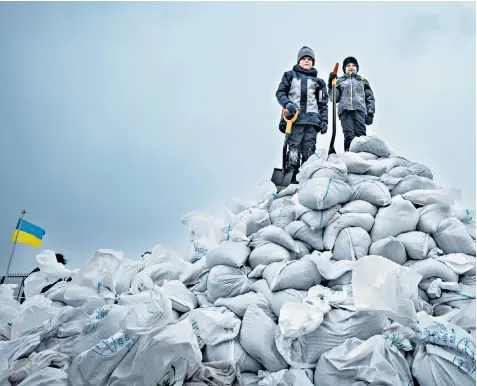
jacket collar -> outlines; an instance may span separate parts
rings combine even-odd
[[[308,76],[317,77],[318,73],[316,69],[317,68],[312,68],[309,70],[304,69],[297,64],[293,67],[293,71],[303,74]]]

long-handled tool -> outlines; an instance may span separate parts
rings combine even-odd
[[[297,171],[293,169],[287,170],[286,167],[286,157],[288,141],[289,136],[291,132],[293,123],[297,120],[299,113],[299,109],[297,109],[293,117],[289,119],[285,116],[288,114],[288,110],[284,109],[282,115],[286,123],[285,137],[284,142],[282,154],[282,169],[275,168],[272,175],[272,182],[277,186],[277,190],[279,191],[286,187],[291,183],[295,173]]]
[[[328,158],[330,154],[336,154],[336,152],[334,146],[335,139],[336,135],[336,78],[333,78],[332,81],[332,137],[330,143],[328,154]],[[338,71],[339,65],[339,63],[336,63],[333,72],[336,75]]]

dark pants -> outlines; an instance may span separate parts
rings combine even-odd
[[[344,137],[344,147],[345,151],[349,151],[350,145],[354,137],[365,136],[366,134],[365,113],[359,110],[344,110],[339,117],[341,124]]]
[[[292,125],[292,131],[288,139],[289,152],[292,147],[295,147],[302,156],[302,163],[308,159],[310,155],[314,154],[316,147],[317,134],[317,130],[316,126],[310,125]],[[298,165],[294,165],[295,167]]]

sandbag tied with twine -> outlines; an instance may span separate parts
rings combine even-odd
[[[308,290],[313,286],[321,283],[322,278],[315,265],[312,261],[297,260],[295,261],[288,261],[273,263],[266,267],[262,275],[269,285],[269,287],[273,292],[285,289]]]
[[[470,235],[465,226],[461,221],[454,218],[447,218],[440,223],[433,235],[433,237],[438,247],[443,250],[446,254],[457,253],[462,253],[474,256],[476,256],[476,242]]]
[[[403,243],[395,237],[389,236],[385,238],[372,243],[369,249],[369,255],[375,255],[382,256],[400,265],[404,264],[407,260],[407,255],[406,250]]]
[[[219,265],[212,268],[209,273],[207,281],[207,288],[209,301],[213,302],[222,297],[231,297],[243,294],[249,292],[253,283],[247,276],[251,269],[246,266],[239,268],[230,267],[222,265]]]
[[[443,251],[438,248],[435,242],[432,237],[428,234],[421,232],[417,231],[413,231],[400,234],[395,238],[399,241],[404,245],[408,258],[416,260],[421,260],[430,257],[437,257],[443,255]]]
[[[248,264],[254,269],[261,265],[267,265],[272,263],[281,261],[286,260],[295,260],[295,252],[291,252],[287,249],[280,245],[272,243],[267,243],[256,248],[252,250],[248,260]]]
[[[257,248],[268,243],[272,243],[280,245],[288,250],[292,252],[299,253],[299,247],[293,239],[288,232],[281,228],[273,225],[270,225],[266,227],[261,229],[251,237],[249,244],[250,248]]]
[[[366,171],[365,174],[371,175],[379,177],[388,172],[394,168],[400,166],[404,167],[411,162],[402,158],[394,157],[389,158],[380,158],[376,160],[372,160],[368,161],[369,163],[369,167]]]
[[[401,181],[393,188],[391,193],[393,196],[397,195],[401,195],[412,191],[419,190],[431,190],[436,189],[436,185],[433,180],[426,177],[418,176],[414,175],[410,175],[401,179]]]
[[[332,252],[334,260],[356,260],[364,256],[368,255],[370,247],[372,243],[370,236],[366,230],[360,227],[346,227],[340,231],[334,245]]]
[[[319,229],[311,230],[311,228],[302,221],[294,221],[288,225],[285,229],[289,234],[289,235],[295,239],[300,240],[311,246],[315,250],[324,250],[323,239],[323,229]]]
[[[344,181],[346,181],[347,172],[347,168],[345,163],[338,157],[331,155],[328,161],[317,161],[309,163],[303,165],[296,177],[297,181],[301,183],[307,180],[312,179],[320,178],[333,179]]]
[[[348,213],[341,215],[334,221],[328,225],[325,229],[323,237],[324,247],[327,250],[332,250],[339,233],[340,233],[342,229],[350,227],[359,227],[363,228],[368,233],[372,228],[375,220],[370,214],[364,213]]]
[[[356,153],[348,152],[344,152],[346,153],[339,154],[339,156],[346,166],[348,173],[361,174],[365,173],[370,167],[370,162],[364,159]]]
[[[382,183],[378,181],[358,181],[353,183],[350,183],[350,187],[352,191],[351,199],[352,201],[359,200],[365,201],[378,207],[385,207],[391,204],[391,195],[388,188]]]
[[[358,153],[365,152],[373,154],[379,157],[389,157],[391,154],[387,146],[384,141],[375,136],[362,136],[353,138],[350,147],[350,152]]]
[[[302,221],[309,226],[311,230],[320,229],[324,228],[333,220],[340,209],[342,205],[336,205],[332,207],[325,210],[313,210],[307,207],[300,204],[296,204],[295,207],[296,220]]]
[[[333,206],[348,202],[351,196],[351,189],[348,184],[342,181],[330,178],[331,179],[323,178],[315,178],[305,182],[298,193],[298,197],[299,203],[309,208],[316,210],[322,210],[330,208]]]
[[[350,202],[346,204],[340,208],[339,213],[343,214],[348,213],[367,213],[375,217],[378,211],[378,208],[372,204],[366,201],[362,200],[356,200]]]

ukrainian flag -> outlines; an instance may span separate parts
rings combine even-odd
[[[16,237],[18,236],[17,242],[37,247],[40,247],[42,243],[42,239],[45,234],[45,230],[40,227],[33,224],[25,220],[21,220],[19,219],[11,241],[15,242]]]

